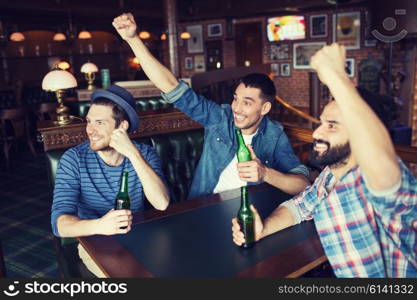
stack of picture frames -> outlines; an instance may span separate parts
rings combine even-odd
[[[271,44],[270,47],[270,60],[273,61],[280,61],[278,60],[286,61],[290,59],[289,52],[290,45],[288,44]],[[271,63],[271,71],[275,77],[281,76],[282,77],[290,77],[291,75],[291,67],[289,62],[285,62],[279,63],[275,62]]]
[[[348,50],[360,50],[361,42],[360,30],[361,14],[358,10],[352,12],[345,12],[331,15],[325,14],[310,15],[308,24],[309,28],[309,41],[302,42],[294,41],[284,41],[270,44],[270,51],[269,56],[271,63],[271,70],[274,76],[286,77],[291,76],[291,62],[293,70],[304,69],[311,69],[309,62],[311,57],[317,51],[330,42],[336,42],[344,46]],[[355,77],[355,58],[346,58],[346,71],[350,77]],[[370,47],[376,44],[365,40],[365,46]],[[333,26],[331,31],[328,30],[330,22]],[[329,41],[329,31],[332,35]]]
[[[186,40],[187,52],[190,56],[187,55],[184,59],[184,69],[188,71],[199,72],[206,72],[206,67],[204,51],[203,25],[199,24],[185,26],[185,30],[192,36]],[[223,29],[221,23],[214,23],[206,25],[207,33],[207,37],[210,39],[217,39],[222,38],[223,34]]]

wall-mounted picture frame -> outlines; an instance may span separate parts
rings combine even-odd
[[[346,72],[350,78],[355,76],[355,59],[353,58],[346,58],[345,64],[345,68]]]
[[[271,44],[270,47],[270,60],[273,61],[277,60],[288,59],[289,57],[289,44]]]
[[[291,75],[291,64],[289,63],[281,63],[280,66],[280,73],[281,77],[290,77]]]
[[[360,12],[346,12],[346,13],[333,14],[333,42],[336,42],[344,46],[347,50],[351,50],[360,49],[360,35],[361,25],[360,16]]]
[[[192,70],[193,68],[193,58],[191,57],[185,57],[184,64],[186,70]]]
[[[280,67],[278,63],[271,63],[271,71],[274,76],[274,77],[278,77],[280,73],[279,70],[280,72]]]
[[[312,42],[310,43],[294,43],[293,46],[293,65],[294,69],[310,69],[310,58],[319,50],[324,46],[327,44],[324,42]]]
[[[214,24],[208,24],[207,29],[207,36],[210,37],[219,37],[223,35],[222,29],[222,25],[221,23],[218,23]]]
[[[311,15],[310,18],[310,25],[309,23],[310,29],[310,37],[313,38],[318,38],[327,37],[327,35],[328,29],[327,31],[328,18],[327,14],[321,14],[319,15]]]
[[[291,75],[291,64],[289,63],[282,63],[281,65],[280,63],[279,70],[280,68],[279,72],[282,78],[283,77],[290,77]]]
[[[197,72],[205,72],[206,70],[205,59],[204,55],[195,55],[194,58],[194,71]]]
[[[187,41],[187,49],[188,53],[202,53],[203,51],[203,38],[202,25],[188,25],[190,26],[186,26],[186,31],[190,33],[191,37]]]

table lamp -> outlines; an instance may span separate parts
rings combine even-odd
[[[85,77],[88,83],[88,87],[87,88],[88,90],[92,90],[96,88],[95,87],[93,84],[95,77],[95,73],[98,72],[98,67],[94,64],[90,62],[86,62],[88,63],[84,63],[81,68],[81,72],[85,74]]]
[[[63,70],[58,69],[54,69],[45,75],[42,82],[42,90],[48,91],[55,92],[59,105],[56,110],[57,115],[57,119],[56,123],[60,125],[64,125],[70,123],[71,121],[69,114],[69,107],[64,106],[63,102],[65,91],[66,89],[73,88],[77,87],[77,82],[74,76],[70,72]]]

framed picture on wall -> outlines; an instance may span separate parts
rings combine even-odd
[[[205,59],[204,55],[195,55],[194,58],[194,71],[197,72],[205,72],[206,68],[205,63]]]
[[[222,36],[222,24],[218,23],[216,24],[209,24],[207,28],[208,32],[207,33],[208,37],[217,37]]]
[[[282,77],[287,77],[291,76],[291,67],[290,63],[281,63],[280,66],[280,73]]]
[[[279,64],[277,63],[272,63],[271,66],[271,71],[274,76],[274,77],[278,77],[279,75]]]
[[[310,58],[320,49],[327,44],[324,42],[313,42],[311,43],[294,43],[293,48],[293,65],[294,69],[310,69]]]
[[[284,59],[288,59],[289,57],[289,45],[287,44],[271,44],[270,47],[270,60],[272,61]]]
[[[202,29],[202,25],[189,25],[191,26],[186,26],[186,31],[190,33],[191,37],[187,41],[187,47],[188,53],[202,53],[203,51],[203,42]]]
[[[355,59],[353,58],[346,58],[345,64],[345,68],[346,72],[350,78],[355,76]]]
[[[191,57],[185,57],[185,68],[186,70],[190,70],[193,69],[193,58]]]
[[[360,12],[348,12],[346,13],[333,14],[333,41],[345,46],[347,50],[348,49],[360,49],[360,30],[361,26],[360,19]]]
[[[327,22],[328,24],[327,18],[327,14],[323,14],[321,15],[314,15],[310,16],[310,37],[315,38],[323,37],[327,37]]]

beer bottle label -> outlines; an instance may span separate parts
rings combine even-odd
[[[125,200],[123,199],[117,199],[116,202],[116,208],[117,210],[124,209],[124,204]]]

